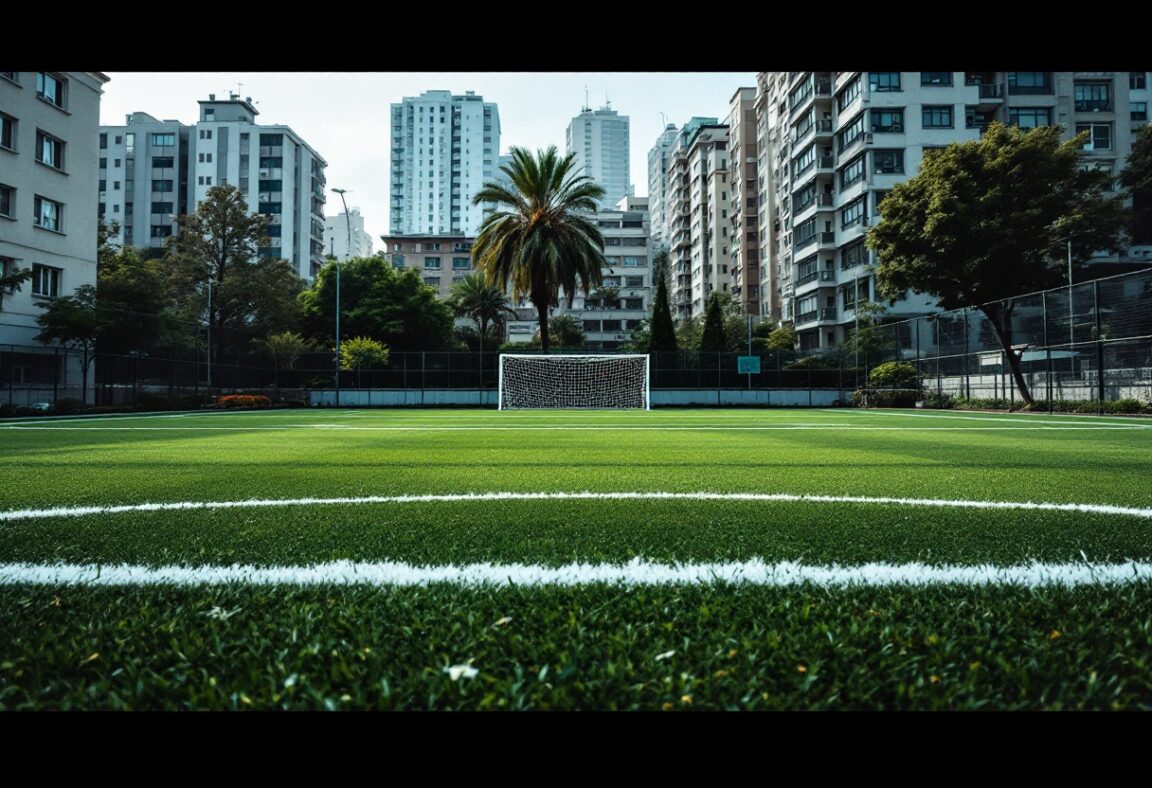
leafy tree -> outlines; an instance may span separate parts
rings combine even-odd
[[[1120,179],[1122,185],[1130,191],[1133,201],[1133,217],[1132,234],[1134,243],[1152,243],[1152,126],[1144,125],[1135,141]]]
[[[355,337],[350,339],[342,341],[340,357],[341,370],[364,369],[377,369],[387,366],[389,358],[389,348],[381,342],[365,337]]]
[[[97,293],[100,307],[109,317],[102,325],[97,343],[99,352],[124,354],[133,351],[146,351],[180,344],[185,334],[171,308],[171,296],[161,260],[144,259],[131,247],[121,249],[107,243],[98,255],[97,276]]]
[[[273,361],[275,376],[275,385],[279,386],[278,377],[280,369],[291,370],[301,355],[314,349],[315,345],[294,331],[284,331],[276,334],[269,334],[266,338],[253,340],[254,344],[269,355]]]
[[[841,348],[844,362],[855,367],[858,361],[860,369],[869,369],[882,361],[889,334],[885,331],[881,316],[887,312],[886,307],[881,304],[865,301],[858,301],[856,307],[859,317],[859,325],[851,327]]]
[[[437,290],[425,284],[416,269],[397,270],[382,256],[364,258],[354,258],[340,264],[341,274],[341,323],[342,345],[347,337],[360,336],[386,343],[392,352],[438,350],[454,347],[453,317],[448,305],[437,298]],[[313,286],[300,295],[299,300],[304,316],[306,334],[327,345],[334,344],[335,316],[335,263],[330,261],[320,270]]]
[[[245,323],[244,306],[245,298],[229,282],[234,272],[242,270],[256,257],[259,247],[267,245],[266,216],[250,213],[242,193],[233,185],[218,185],[210,188],[194,214],[177,217],[177,234],[167,241],[165,268],[169,274],[171,286],[180,304],[181,317],[199,322],[206,308],[216,342],[215,352],[218,360],[228,342],[225,326]],[[225,298],[218,298],[214,291],[211,306],[207,307],[208,280],[213,281],[214,290],[232,290]]]
[[[793,350],[796,345],[796,333],[793,327],[787,326],[773,329],[765,338],[765,348],[772,350]],[[761,326],[770,325],[762,322]]]
[[[525,148],[511,148],[512,163],[501,168],[513,184],[510,189],[496,182],[488,183],[473,199],[474,204],[494,203],[498,208],[485,219],[473,248],[473,258],[489,282],[505,290],[511,286],[514,299],[526,296],[537,310],[543,352],[547,352],[551,345],[548,321],[548,309],[557,305],[561,288],[568,294],[569,304],[578,289],[590,292],[601,284],[604,242],[597,224],[590,218],[596,209],[596,200],[606,192],[589,177],[575,173],[575,153],[561,158],[554,145],[534,156]]]
[[[548,322],[549,333],[559,347],[570,349],[576,349],[585,347],[586,337],[582,322],[571,314],[551,317]],[[534,337],[533,344],[540,340],[542,348],[542,337],[538,334]]]
[[[271,333],[295,330],[299,327],[302,316],[299,297],[305,285],[291,264],[284,260],[261,259],[247,265],[236,267],[226,280],[213,291],[213,309],[220,317],[220,325],[234,336],[265,336]]]
[[[452,285],[452,293],[447,302],[457,316],[465,316],[471,318],[476,325],[478,340],[488,340],[490,327],[501,326],[505,317],[516,315],[505,290],[488,283],[483,275],[469,274]],[[497,347],[498,342],[490,347]]]
[[[700,352],[725,352],[730,351],[725,327],[724,304],[723,294],[714,291],[709,298],[705,313],[703,329],[699,346]]]
[[[699,351],[703,324],[700,316],[685,318],[676,323],[676,339],[678,348],[687,351]]]
[[[98,308],[96,287],[87,283],[78,288],[73,295],[54,298],[46,304],[39,304],[45,311],[36,318],[41,330],[34,339],[46,345],[55,342],[80,353],[82,377],[82,401],[87,402],[88,373],[95,354],[96,342],[102,328],[108,319],[106,314]]]
[[[4,296],[14,291],[22,289],[22,284],[31,278],[33,273],[31,268],[25,269],[21,269],[13,263],[6,268],[0,263],[0,312],[2,312]]]
[[[935,295],[941,308],[955,309],[974,305],[987,316],[1008,358],[1017,388],[1027,405],[1033,402],[1020,368],[1020,358],[1013,350],[1012,318],[1016,296],[1058,286],[1066,280],[1065,242],[1071,237],[1074,260],[1081,264],[1096,250],[1118,251],[1127,214],[1119,198],[1108,198],[1102,193],[1111,176],[1094,169],[1081,169],[1084,134],[1061,145],[1059,127],[1042,127],[1026,131],[993,123],[979,141],[957,143],[926,157],[917,176],[895,186],[879,207],[882,220],[868,232],[867,245],[878,254],[877,285],[881,295],[892,300],[907,290]]]
[[[648,348],[649,352],[675,352],[678,348],[675,326],[671,314],[667,286],[666,277],[660,273],[666,265],[667,257],[667,252],[662,249],[657,258],[662,254],[666,264],[662,267],[654,263],[654,278],[656,282],[656,292],[652,310],[652,316],[649,330],[650,336]]]

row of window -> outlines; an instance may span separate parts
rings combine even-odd
[[[35,296],[53,298],[59,296],[63,269],[36,263],[32,264],[31,292]],[[15,269],[17,261],[13,258],[0,256],[0,276],[6,275]]]
[[[36,161],[63,172],[65,165],[65,151],[66,143],[62,140],[43,130],[37,128],[35,141],[34,153]],[[0,112],[0,147],[12,152],[16,152],[16,147],[18,120],[13,116]]]
[[[33,201],[33,220],[35,225],[44,229],[63,233],[63,226],[64,204],[40,195],[35,195]],[[10,219],[16,219],[17,203],[17,190],[11,186],[0,184],[0,216]]]

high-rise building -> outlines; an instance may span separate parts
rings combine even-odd
[[[648,152],[648,193],[651,228],[651,240],[653,253],[667,245],[664,211],[665,207],[669,160],[679,134],[675,124],[667,124],[666,128],[657,139],[655,144]]]
[[[392,105],[391,154],[390,235],[434,235],[475,236],[485,215],[492,211],[492,206],[474,206],[471,201],[485,183],[496,178],[500,139],[500,124],[497,106],[470,91],[456,96],[447,91],[433,90]]]
[[[566,131],[566,153],[575,154],[575,162],[580,172],[589,177],[605,189],[605,196],[598,201],[598,210],[611,209],[623,198],[633,193],[629,181],[630,174],[629,135],[630,119],[607,107],[596,110],[584,107],[579,115],[572,119]]]
[[[731,276],[728,165],[728,125],[716,122],[715,118],[694,118],[681,129],[677,145],[673,148],[669,163],[665,213],[669,247],[671,305],[675,317],[682,319],[703,314],[707,299],[714,289],[730,292]]]
[[[101,126],[99,136],[98,214],[117,232],[111,236],[118,244],[140,248],[162,249],[165,240],[176,230],[175,216],[188,214],[188,155],[190,128],[176,120],[159,120],[144,112],[134,112],[128,115],[124,126]]]
[[[739,88],[730,100],[729,129],[729,169],[727,181],[729,188],[728,220],[730,225],[731,289],[733,300],[746,315],[760,315],[759,233],[757,216],[758,198],[758,170],[756,118],[754,109],[756,89],[752,87]]]
[[[102,217],[120,224],[119,242],[140,248],[162,248],[165,239],[177,231],[173,216],[194,212],[213,185],[232,184],[241,191],[251,211],[268,215],[270,244],[260,249],[260,256],[287,259],[302,278],[311,279],[324,260],[325,160],[288,126],[256,124],[257,111],[251,100],[232,93],[225,101],[212,94],[200,103],[199,121],[189,126],[174,120],[159,120],[143,112],[130,113],[124,126],[100,126],[99,210]]]
[[[0,290],[0,345],[10,345],[0,356],[0,381],[7,384],[8,401],[18,404],[52,398],[53,389],[58,396],[80,396],[82,371],[77,356],[35,352],[41,308],[55,298],[74,294],[80,286],[96,284],[97,231],[98,133],[100,95],[108,77],[98,72],[68,72],[0,71],[0,273],[31,269],[33,276],[16,290]],[[36,389],[46,385],[46,394]]]
[[[326,202],[326,161],[287,125],[259,125],[254,121],[258,113],[250,99],[231,94],[228,99],[217,101],[214,95],[200,102],[200,120],[191,130],[189,149],[189,206],[199,205],[213,185],[227,183],[236,185],[244,195],[251,210],[268,216],[270,244],[260,249],[260,256],[288,260],[302,278],[312,279],[324,261],[324,206]]]
[[[373,255],[373,239],[364,229],[364,220],[359,208],[354,207],[347,212],[325,217],[324,238],[324,250],[326,256],[332,256],[341,262],[356,257],[367,257]]]
[[[1119,176],[1136,133],[1147,121],[1147,72],[769,72],[758,78],[757,122],[763,124],[760,157],[771,173],[760,203],[760,235],[770,252],[781,308],[780,319],[795,326],[802,349],[824,348],[843,342],[855,322],[857,303],[875,299],[874,256],[863,244],[867,228],[878,216],[877,205],[894,185],[917,173],[926,151],[960,141],[977,140],[993,120],[1025,128],[1056,124],[1063,127],[1066,139],[1081,131],[1089,133],[1085,164]],[[908,293],[887,310],[896,319],[936,312],[933,297]],[[1133,245],[1123,257],[1131,261],[1152,258],[1152,245]],[[1098,262],[1116,262],[1115,256],[1097,255]]]

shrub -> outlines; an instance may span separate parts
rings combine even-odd
[[[226,395],[218,397],[216,401],[216,406],[228,409],[235,408],[267,408],[271,407],[271,402],[268,396],[239,394],[240,395]]]
[[[956,405],[953,396],[949,394],[932,392],[924,394],[923,403],[925,408],[942,409],[951,409]]]
[[[893,390],[873,389],[866,392],[862,390],[855,391],[853,395],[853,405],[857,407],[890,408],[913,408],[920,397],[916,390],[903,389]]]
[[[891,361],[878,365],[871,370],[868,377],[868,383],[871,388],[909,389],[921,389],[921,378],[914,364],[906,362]]]

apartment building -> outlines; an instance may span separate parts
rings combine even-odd
[[[571,120],[566,130],[566,153],[575,154],[575,161],[578,171],[591,178],[605,189],[605,195],[598,200],[598,210],[612,209],[621,199],[633,193],[630,183],[630,119],[605,106],[596,111],[584,106],[579,114]]]
[[[461,235],[385,235],[380,237],[385,245],[385,253],[397,269],[415,269],[421,273],[424,283],[437,289],[438,297],[444,300],[450,296],[452,285],[475,271],[471,257],[471,251],[475,238]]]
[[[757,219],[758,197],[758,173],[757,132],[755,110],[756,89],[752,87],[738,89],[730,101],[730,111],[727,124],[729,128],[728,214],[730,239],[729,250],[730,260],[731,291],[734,303],[747,315],[761,315],[759,235]]]
[[[367,257],[373,255],[373,239],[364,229],[364,220],[359,208],[355,207],[346,212],[342,212],[335,216],[326,216],[324,226],[324,245],[325,255],[344,261],[357,257]]]

